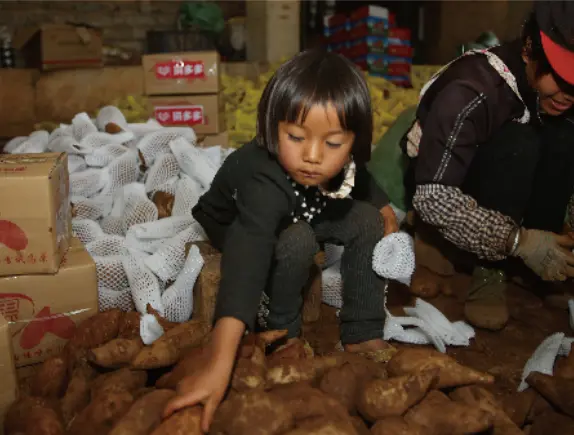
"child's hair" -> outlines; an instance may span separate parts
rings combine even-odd
[[[323,105],[331,103],[336,107],[340,124],[344,130],[352,131],[355,135],[352,151],[352,155],[357,163],[365,163],[370,159],[373,123],[369,89],[361,72],[348,60],[337,54],[315,49],[299,53],[281,66],[270,80],[264,90],[258,106],[257,125],[257,137],[260,145],[266,147],[273,154],[277,154],[279,122],[293,122],[304,121],[311,107],[318,104]]]

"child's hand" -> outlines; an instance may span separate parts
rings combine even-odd
[[[384,221],[384,236],[394,233],[399,231],[399,228],[396,216],[390,204],[383,207],[380,211]]]
[[[222,400],[230,380],[231,372],[225,366],[210,362],[204,368],[196,373],[181,380],[177,388],[177,396],[168,403],[164,411],[164,418],[168,417],[175,412],[183,408],[200,404],[204,405],[201,424],[203,432],[208,433],[214,414]]]

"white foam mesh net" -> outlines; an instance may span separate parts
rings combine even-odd
[[[73,233],[83,243],[95,262],[98,279],[100,309],[118,308],[127,311],[136,309],[144,315],[148,303],[172,321],[184,321],[190,318],[193,306],[192,290],[203,265],[203,260],[197,247],[192,247],[187,258],[184,251],[187,243],[206,239],[204,231],[190,213],[202,193],[207,189],[220,165],[233,150],[224,150],[220,147],[196,148],[196,136],[193,129],[185,127],[165,128],[152,118],[144,123],[130,124],[115,106],[105,106],[93,120],[85,113],[77,114],[69,124],[62,124],[52,132],[40,131],[10,140],[3,150],[8,153],[67,152],[70,177],[70,195],[74,210],[72,225]],[[155,192],[165,192],[175,196],[172,216],[159,220],[157,207],[151,200]],[[111,123],[116,124],[112,133],[106,133],[106,127]],[[140,172],[142,163],[146,173]]]

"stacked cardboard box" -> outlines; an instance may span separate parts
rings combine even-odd
[[[409,86],[413,51],[411,44],[411,29],[396,27],[396,18],[386,8],[375,6],[365,6],[356,10],[348,17],[341,14],[325,17],[325,37],[328,49],[346,56],[371,75],[381,77],[398,85]]]
[[[40,362],[57,353],[71,336],[78,322],[96,313],[98,309],[97,277],[95,264],[80,242],[71,236],[71,215],[67,158],[65,153],[0,155],[0,313],[9,323],[16,366],[20,367]]]
[[[212,135],[218,135],[224,132],[225,126],[223,101],[220,95],[220,63],[219,54],[214,51],[159,54],[143,56],[144,82],[145,93],[153,107],[153,117],[164,126],[187,126],[192,127],[200,139]],[[217,145],[228,145],[222,142]],[[224,140],[224,134],[219,141]]]

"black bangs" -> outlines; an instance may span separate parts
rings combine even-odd
[[[349,61],[341,56],[321,50],[311,50],[300,53],[280,67],[267,85],[259,102],[257,126],[259,143],[273,153],[277,153],[278,139],[278,126],[280,122],[303,123],[311,107],[318,105],[325,106],[330,103],[335,106],[342,129],[354,132],[355,136],[352,153],[357,163],[363,163],[369,160],[372,140],[372,114],[369,90],[361,72]]]

